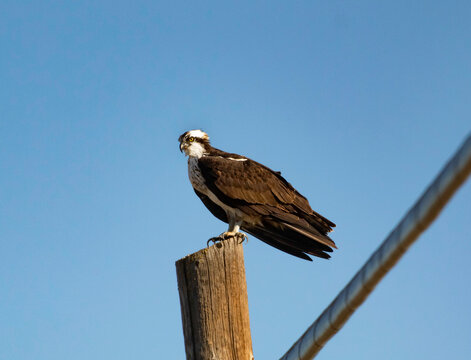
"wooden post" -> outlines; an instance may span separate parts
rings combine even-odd
[[[250,331],[247,292],[243,254],[243,246],[235,239],[228,239],[190,255],[176,262],[177,276],[187,360],[253,360],[252,345]]]

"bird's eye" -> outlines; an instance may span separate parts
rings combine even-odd
[[[189,142],[193,142],[194,141],[194,137],[190,137],[188,140]]]

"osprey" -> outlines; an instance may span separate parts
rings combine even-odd
[[[190,130],[179,136],[180,150],[188,156],[188,170],[189,178],[196,194],[215,217],[229,224],[228,231],[223,233],[218,237],[209,240],[223,240],[231,237],[246,238],[245,234],[239,232],[240,229],[254,236],[277,249],[306,260],[312,261],[308,254],[326,259],[330,258],[329,252],[336,248],[335,243],[326,235],[331,231],[335,224],[311,209],[308,200],[303,196],[288,182],[282,177],[280,172],[274,171],[263,165],[244,156],[222,151],[211,146],[208,135],[200,130]]]

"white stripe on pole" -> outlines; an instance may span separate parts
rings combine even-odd
[[[365,300],[384,276],[397,262],[417,238],[434,220],[449,200],[471,173],[471,134],[436,178],[396,227],[345,287],[319,317],[294,344],[280,360],[305,360],[312,359],[332,336],[341,328],[353,313]]]

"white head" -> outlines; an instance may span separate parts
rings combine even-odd
[[[209,149],[210,144],[209,141],[209,136],[204,132],[200,130],[191,130],[186,132],[179,137],[180,147],[180,151],[184,151],[186,156],[199,158],[203,156]]]

